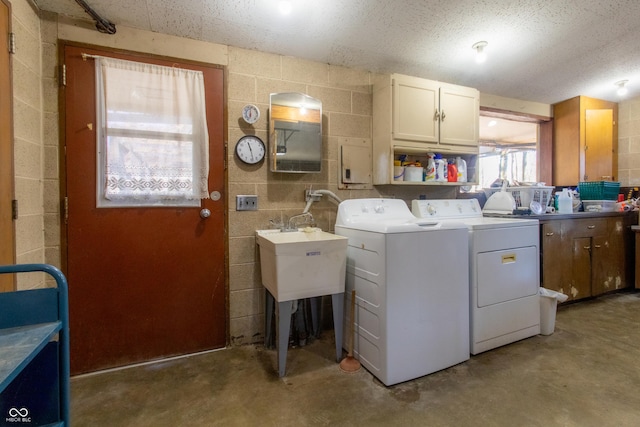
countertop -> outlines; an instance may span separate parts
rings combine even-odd
[[[529,215],[515,215],[493,214],[484,214],[484,216],[489,217],[514,218],[533,219],[537,219],[540,221],[567,219],[594,218],[636,215],[638,211],[628,211],[626,212],[576,212],[569,214],[550,213],[538,215],[533,214]],[[640,226],[638,230],[640,232]]]

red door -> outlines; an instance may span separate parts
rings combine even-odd
[[[66,270],[70,291],[70,321],[71,371],[75,374],[223,347],[226,342],[227,329],[225,256],[224,123],[223,69],[148,58],[65,45],[66,83],[64,90],[64,119],[66,214]],[[96,208],[96,121],[94,59],[82,59],[83,53],[199,70],[204,73],[210,153],[209,191],[215,196],[201,201],[200,207]],[[201,209],[210,209],[210,217],[202,219]]]

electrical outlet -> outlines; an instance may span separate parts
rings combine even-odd
[[[236,211],[252,211],[258,210],[258,195],[236,195]]]

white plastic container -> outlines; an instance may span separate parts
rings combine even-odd
[[[414,166],[406,166],[404,172],[404,181],[417,182],[419,182],[423,180],[423,169],[422,167]]]
[[[573,213],[573,201],[569,189],[563,188],[562,192],[558,196],[558,214],[569,214]]]
[[[457,181],[460,182],[467,182],[467,168],[466,161],[460,157],[456,157],[457,175]]]

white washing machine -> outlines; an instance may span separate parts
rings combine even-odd
[[[465,222],[469,231],[470,340],[471,354],[477,354],[507,344],[539,334],[540,330],[539,297],[539,227],[538,220],[518,217],[512,219],[483,217],[481,207],[476,199],[447,199],[443,200],[412,200],[412,212],[419,218],[444,221]]]
[[[469,359],[469,329],[468,256],[451,256],[466,253],[468,246],[468,232],[464,224],[458,223],[416,219],[404,201],[392,199],[354,199],[340,202],[335,228],[336,234],[348,237],[345,304],[349,309],[352,289],[356,289],[354,355],[362,365],[387,386],[413,379],[441,370]],[[352,322],[349,310],[345,310],[345,348],[349,348],[349,332]]]

